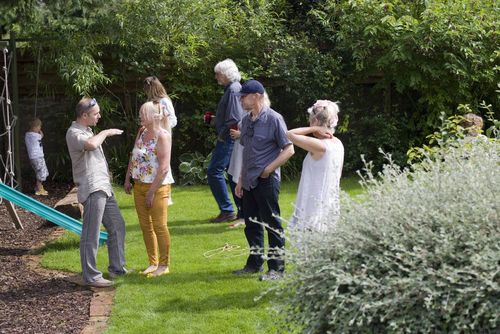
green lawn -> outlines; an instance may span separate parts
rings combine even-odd
[[[256,333],[274,333],[273,322],[268,313],[269,301],[265,298],[254,301],[271,283],[258,282],[258,275],[247,277],[237,277],[231,274],[232,270],[243,267],[248,253],[246,242],[242,228],[228,229],[226,224],[214,224],[209,222],[210,218],[218,214],[216,205],[207,186],[175,187],[173,191],[174,205],[169,208],[169,227],[172,241],[171,258],[171,274],[152,279],[136,273],[117,280],[116,293],[108,333]],[[147,257],[135,211],[132,196],[127,195],[119,188],[115,188],[116,196],[127,224],[126,247],[127,267],[139,271],[147,267]],[[44,254],[42,264],[46,267],[76,272],[80,272],[78,241],[78,236],[67,233],[61,238],[48,246]],[[280,202],[283,217],[289,217],[292,212],[292,205],[297,187],[297,182],[282,183]],[[361,191],[356,178],[345,178],[342,183],[342,189],[356,195]],[[103,246],[98,252],[98,264],[103,273],[107,272],[107,253]],[[239,246],[231,251],[220,251],[225,244]]]

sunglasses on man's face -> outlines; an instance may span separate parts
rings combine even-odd
[[[89,102],[89,103],[86,109],[88,109],[86,110],[90,109],[96,105],[97,105],[97,102],[95,98],[92,98]]]

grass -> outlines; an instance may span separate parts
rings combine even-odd
[[[232,270],[242,268],[248,254],[243,228],[228,229],[226,224],[212,224],[208,220],[219,212],[207,186],[174,187],[173,194],[174,205],[169,208],[169,227],[172,242],[171,257],[171,274],[153,279],[149,279],[137,273],[118,279],[113,309],[110,319],[108,333],[148,333],[152,332],[175,333],[274,333],[273,320],[268,313],[269,301],[267,297],[256,300],[271,283],[257,281],[257,275],[246,277],[237,277],[231,274]],[[139,271],[148,266],[146,253],[132,198],[117,187],[115,193],[127,225],[126,248],[127,267]],[[68,233],[48,246],[44,253],[42,264],[46,267],[76,272],[80,271],[78,242],[79,237]],[[282,183],[280,202],[283,217],[290,217],[297,187],[297,182]],[[342,182],[342,189],[353,195],[362,191],[355,178],[345,178]],[[98,265],[100,270],[107,273],[107,250],[102,247],[98,253]],[[222,252],[222,247],[227,244],[239,248]]]

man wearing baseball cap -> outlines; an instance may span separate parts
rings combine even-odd
[[[238,95],[243,108],[247,113],[242,119],[240,140],[244,148],[241,175],[235,190],[236,194],[243,199],[243,207],[245,222],[245,235],[250,247],[250,254],[244,268],[232,272],[237,275],[257,273],[263,271],[264,255],[264,224],[268,234],[269,245],[268,256],[268,272],[260,277],[260,280],[272,280],[281,278],[285,268],[283,256],[285,242],[280,217],[279,197],[280,185],[280,168],[294,153],[293,145],[287,137],[287,128],[282,116],[271,108],[269,100],[262,84],[256,80],[249,80],[244,83]]]

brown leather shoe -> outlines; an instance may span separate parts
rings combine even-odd
[[[233,212],[223,212],[218,215],[218,216],[211,220],[213,223],[230,222],[236,220],[237,218],[236,214]]]

